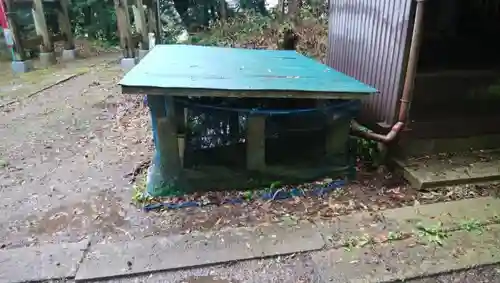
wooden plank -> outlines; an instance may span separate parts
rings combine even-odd
[[[135,94],[162,95],[168,95],[186,97],[192,97],[194,92],[199,97],[223,97],[246,98],[287,98],[310,99],[359,99],[367,97],[369,96],[365,93],[348,93],[318,92],[296,91],[285,91],[263,90],[246,91],[207,89],[173,89],[153,87],[144,87],[122,86],[122,94]]]
[[[246,145],[246,153],[247,169],[249,170],[264,171],[266,166],[265,161],[265,127],[266,117],[262,115],[249,115],[247,122]]]
[[[60,9],[57,10],[58,15],[58,19],[59,25],[61,32],[64,37],[65,41],[65,47],[64,45],[65,50],[71,50],[75,49],[74,41],[69,14],[68,8],[69,6],[68,0],[59,0],[61,5]]]
[[[175,103],[176,128],[178,135],[179,155],[181,167],[184,168],[185,162],[184,164],[185,148],[185,141],[187,133],[187,114],[188,116],[187,108],[183,105],[179,103]]]
[[[24,49],[23,43],[21,39],[20,29],[18,24],[18,20],[15,12],[13,11],[12,0],[4,0],[6,10],[6,14],[9,27],[11,31],[12,37],[14,44],[13,48],[14,50],[14,56],[13,60],[18,61],[22,61],[26,60],[26,53]]]
[[[35,25],[36,33],[42,37],[42,43],[40,46],[40,52],[47,53],[53,52],[53,45],[51,36],[49,34],[46,22],[42,0],[33,0],[33,6],[32,13]]]
[[[157,121],[157,133],[158,141],[157,143],[160,155],[160,167],[164,176],[164,180],[170,182],[177,183],[181,168],[181,162],[179,156],[179,148],[176,122],[175,107],[172,97],[165,97],[166,103],[165,102],[166,112],[164,117],[154,117]]]

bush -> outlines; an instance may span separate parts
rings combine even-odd
[[[323,62],[326,54],[328,38],[328,28],[327,21],[321,17],[313,17],[307,10],[303,10],[296,25],[288,21],[282,22],[278,21],[274,13],[266,16],[249,11],[236,15],[223,22],[218,21],[212,24],[208,30],[192,35],[190,39],[191,44],[218,46],[225,46],[249,48],[277,49],[283,36],[283,31],[291,26],[299,37],[297,51],[303,54],[317,59]]]

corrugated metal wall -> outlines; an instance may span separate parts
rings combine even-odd
[[[403,66],[406,59],[408,41],[407,34],[411,35],[408,31],[411,8],[413,0],[330,0],[329,35],[329,51],[327,55],[327,62],[330,66],[378,89],[381,93],[365,100],[363,114],[373,119],[390,124],[395,122],[395,115],[402,83],[404,70]]]

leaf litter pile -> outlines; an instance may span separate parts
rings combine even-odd
[[[377,211],[405,206],[411,206],[456,200],[491,195],[500,188],[499,184],[481,185],[468,185],[444,187],[426,191],[418,191],[409,187],[401,177],[390,173],[382,168],[373,172],[369,172],[359,167],[356,180],[351,182],[344,186],[320,197],[295,197],[290,199],[265,201],[260,199],[248,198],[240,204],[229,204],[198,207],[189,207],[171,210],[165,209],[144,213],[144,218],[154,218],[158,229],[176,233],[188,233],[192,231],[209,230],[231,227],[252,226],[259,226],[279,222],[292,225],[301,221],[313,221],[321,219],[328,219],[347,214],[360,211]],[[118,108],[118,112],[116,116],[115,130],[123,134],[122,139],[123,152],[127,151],[127,144],[131,142],[146,145],[144,157],[144,161],[131,170],[125,177],[131,179],[135,184],[135,195],[131,197],[140,209],[145,203],[160,202],[179,202],[207,200],[214,202],[244,195],[240,192],[217,191],[193,194],[180,197],[173,197],[157,199],[148,198],[143,196],[144,183],[144,175],[150,162],[153,148],[148,110],[143,101],[143,96],[123,96]],[[326,180],[321,180],[314,183],[304,183],[297,186],[306,189]],[[137,128],[143,129],[143,136],[137,136]]]

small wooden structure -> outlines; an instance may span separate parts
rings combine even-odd
[[[41,53],[53,53],[54,49],[53,45],[54,41],[65,40],[64,50],[75,50],[74,42],[68,9],[69,4],[68,0],[0,0],[0,5],[4,6],[5,13],[7,18],[8,26],[13,43],[13,61],[23,61],[27,60],[26,49],[32,49],[39,48]],[[19,21],[16,16],[16,9],[27,5],[32,5],[32,12],[37,36],[30,38],[23,38],[20,31]],[[60,31],[59,35],[50,34],[47,27],[46,18],[44,8],[48,4],[55,5],[57,12]]]
[[[124,94],[147,94],[152,117],[152,122],[156,149],[159,154],[159,167],[164,180],[178,180],[179,174],[182,170],[184,145],[183,140],[179,138],[180,130],[185,127],[182,108],[176,108],[175,100],[194,96],[225,100],[232,98],[241,101],[260,99],[275,100],[279,104],[286,103],[293,99],[302,99],[311,101],[319,105],[321,101],[336,99],[344,101],[351,100],[356,101],[376,92],[376,90],[322,64],[292,51],[258,50],[182,45],[158,45],[140,64],[127,73],[120,83]],[[266,116],[252,109],[246,117],[246,169],[253,171],[264,172],[270,169],[266,163]],[[349,131],[350,116],[345,122],[346,127],[340,127],[335,123],[333,115],[327,121],[326,139],[324,142],[326,155],[334,155],[340,152],[345,154],[347,138]]]
[[[500,43],[497,39],[500,34],[500,0],[482,1],[454,0],[431,1],[381,0],[330,0],[330,8],[328,65],[379,89],[381,94],[365,100],[361,121],[378,132],[387,133],[397,121],[401,103],[410,103],[409,119],[398,143],[403,153],[428,154],[433,151],[437,152],[451,150],[448,146],[436,146],[444,140],[476,140],[483,135],[484,140],[473,145],[463,141],[461,150],[485,147],[498,147],[500,140],[500,115],[496,107],[500,102],[500,56],[498,52]],[[412,43],[412,32],[419,28],[417,56],[411,60],[416,66],[416,74],[412,80],[411,101],[401,102],[406,71],[410,61],[410,47]]]
[[[124,58],[136,58],[137,56],[136,48],[139,47],[141,51],[138,57],[142,57],[141,53],[145,54],[149,49],[149,33],[154,33],[158,40],[159,29],[158,8],[157,1],[153,0],[132,0],[136,2],[130,6],[129,5],[129,0],[114,0],[115,7],[117,18],[117,22],[119,34],[120,42]],[[135,26],[135,32],[132,32],[132,23],[130,15],[130,7],[131,7],[133,15],[133,22]]]

